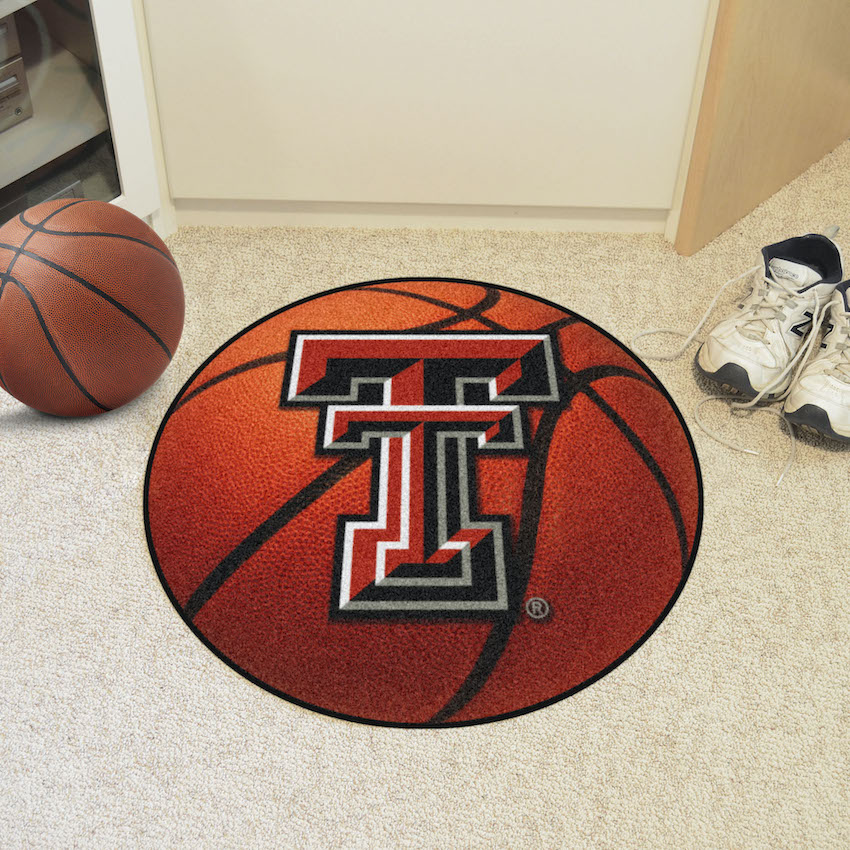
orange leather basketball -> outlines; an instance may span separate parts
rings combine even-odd
[[[144,221],[119,207],[101,201],[64,199],[42,203],[29,209],[0,227],[0,385],[16,398],[35,409],[55,415],[83,416],[101,413],[128,403],[155,382],[168,365],[179,343],[184,319],[184,297],[181,279],[174,260],[164,243]]]

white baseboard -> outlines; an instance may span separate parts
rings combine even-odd
[[[148,222],[154,231],[163,239],[165,239],[176,231],[178,226],[176,211],[174,205],[169,201],[153,212],[148,218]]]
[[[252,226],[398,228],[402,227],[452,229],[535,230],[593,232],[663,232],[669,211],[664,209],[599,208],[579,207],[525,207],[456,205],[302,202],[179,198],[174,200],[178,226],[208,225],[213,226]]]

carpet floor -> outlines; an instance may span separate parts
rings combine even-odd
[[[850,846],[850,595],[847,591],[850,449],[801,435],[794,465],[780,486],[774,486],[790,446],[779,419],[764,413],[732,417],[722,402],[707,406],[706,418],[723,433],[760,451],[758,456],[734,452],[703,434],[693,422],[693,407],[711,388],[693,372],[692,353],[674,362],[650,362],[691,425],[704,476],[705,514],[700,550],[684,593],[662,625],[638,652],[598,682],[563,702],[511,720],[460,729],[416,730],[369,727],[329,718],[292,705],[258,688],[223,664],[190,633],[168,601],[150,563],[142,518],[142,489],[147,456],[158,426],[178,388],[211,352],[247,324],[293,300],[347,283],[408,275],[458,277],[495,283],[547,297],[586,317],[627,343],[639,330],[656,326],[693,327],[719,285],[757,262],[764,244],[838,223],[850,240],[850,143],[844,144],[692,258],[681,257],[658,235],[422,230],[183,228],[168,241],[183,275],[187,296],[186,331],[174,362],[154,387],[123,409],[92,419],[67,422],[38,414],[0,395],[0,678],[0,843],[5,847],[359,847],[842,848]],[[678,343],[668,337],[641,341],[659,351]],[[724,294],[718,317],[744,286]]]

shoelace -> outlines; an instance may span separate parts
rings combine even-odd
[[[724,291],[732,284],[750,275],[759,270],[759,265],[750,268],[739,275],[727,281],[720,289],[712,300],[701,318],[695,327],[689,334],[674,328],[655,328],[640,332],[632,338],[631,346],[640,357],[647,359],[670,361],[675,360],[682,356],[701,330],[711,314]],[[636,341],[643,337],[660,333],[664,333],[686,338],[680,347],[670,354],[653,354],[641,352],[635,345]]]
[[[751,302],[747,311],[751,317],[744,321],[739,330],[746,338],[753,340],[763,340],[769,328],[769,323],[779,318],[785,318],[785,307],[797,307],[797,298],[799,293],[785,284],[782,278],[774,279],[763,276],[763,284],[751,294]],[[739,309],[743,309],[747,306],[746,301],[738,305]]]
[[[796,369],[788,388],[775,398],[773,402],[782,402],[789,392],[813,350],[823,318],[823,311],[816,299],[808,339],[791,359],[785,369],[766,387],[749,401],[743,402],[730,395],[711,395],[700,401],[694,408],[694,419],[704,433],[731,449],[758,456],[758,451],[735,444],[707,426],[700,416],[700,411],[706,403],[716,400],[730,401],[733,409],[752,409],[773,389],[782,383],[792,369]],[[673,328],[655,328],[641,332],[633,337],[631,346],[639,356],[645,359],[671,361],[681,357],[702,329],[724,291],[732,284],[760,270],[761,266],[756,265],[724,283],[715,296],[694,329],[689,334]],[[783,309],[792,304],[798,293],[776,280],[762,274],[762,285],[738,306],[742,310],[749,299],[751,316],[743,324],[749,338],[762,338],[768,327],[768,321],[784,316]],[[634,345],[639,338],[660,333],[666,333],[686,338],[679,349],[669,354],[654,354],[642,352]],[[782,420],[791,441],[789,455],[785,465],[774,485],[779,485],[791,467],[796,453],[796,439],[791,425],[785,418],[780,405],[758,408],[777,416]],[[836,233],[828,231],[827,236],[833,237]]]

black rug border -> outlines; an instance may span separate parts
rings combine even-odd
[[[522,716],[559,702],[587,688],[614,670],[634,654],[658,629],[678,600],[690,576],[699,549],[704,517],[704,490],[702,472],[693,438],[680,410],[662,382],[640,357],[612,334],[578,313],[546,298],[513,287],[461,278],[429,276],[415,277],[405,276],[353,283],[325,290],[290,303],[261,317],[228,339],[203,361],[185,382],[169,406],[159,426],[149,454],[143,486],[143,516],[148,548],[160,585],[182,621],[202,644],[229,667],[253,684],[290,703],[322,715],[365,725],[395,728],[438,729],[477,726]],[[188,388],[211,362],[236,340],[272,318],[300,305],[333,293],[376,285],[406,282],[436,282],[457,283],[492,288],[526,297],[570,315],[594,329],[616,345],[642,367],[672,408],[685,434],[691,453],[697,478],[698,496],[697,522],[689,558],[683,569],[680,581],[666,606],[656,620],[629,649],[602,670],[578,685],[556,696],[510,712],[470,720],[412,723],[367,718],[336,711],[312,704],[277,689],[246,671],[211,643],[185,614],[168,585],[156,554],[149,521],[149,488],[154,456],[166,424],[179,405]]]

